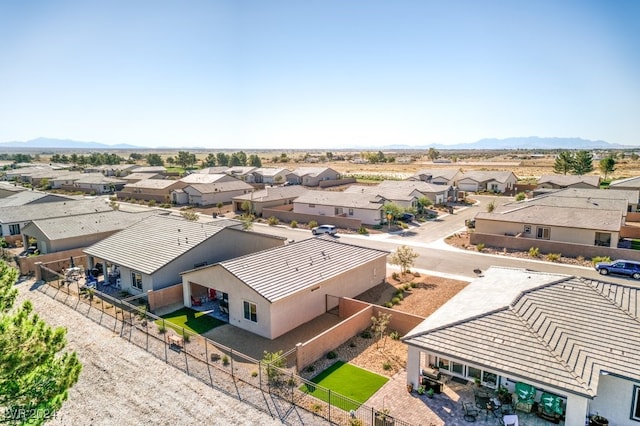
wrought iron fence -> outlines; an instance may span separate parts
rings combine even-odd
[[[65,282],[63,275],[41,265],[43,284],[37,288],[43,293],[75,310],[100,325],[120,334],[122,338],[212,387],[236,398],[289,424],[313,424],[320,420],[339,425],[406,426],[410,424],[318,385],[297,375],[294,368],[279,368],[270,363],[258,360],[185,329],[147,311],[145,304],[123,300],[105,293],[76,284]],[[280,356],[287,359],[295,355],[295,349]]]

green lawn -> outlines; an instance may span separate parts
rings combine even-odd
[[[376,374],[344,362],[338,361],[313,378],[312,382],[339,394],[347,397],[361,404],[357,404],[349,403],[332,395],[329,402],[329,394],[326,390],[315,387],[311,385],[302,385],[301,390],[335,406],[347,411],[357,408],[369,398],[388,381],[388,378]]]
[[[174,329],[179,333],[183,333],[181,327],[196,334],[201,334],[226,323],[201,312],[199,312],[187,307],[184,307],[176,311],[161,316],[166,320],[165,325]],[[161,320],[156,320],[156,324],[161,325]]]

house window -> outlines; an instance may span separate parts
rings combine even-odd
[[[443,358],[439,358],[438,361],[438,368],[441,369],[449,370],[449,360]]]
[[[496,386],[497,384],[497,375],[493,373],[485,371],[483,371],[483,373],[482,382],[491,386]]]
[[[494,192],[498,192],[498,185],[496,184],[491,184],[491,191]]]
[[[18,224],[10,224],[9,227],[10,235],[16,235],[20,234],[20,225]]]
[[[464,364],[459,363],[451,361],[451,371],[462,376],[464,376]]]
[[[353,208],[349,208],[348,212],[349,216],[353,216],[354,215],[354,211]]]
[[[308,204],[308,207],[311,208],[315,208],[316,207],[315,204]]]
[[[640,421],[640,386],[634,385],[632,401],[631,419],[633,420]]]
[[[334,212],[335,215],[338,216],[343,214],[343,208],[339,207],[335,207]]]
[[[248,320],[253,322],[257,322],[257,309],[256,304],[246,301],[243,302],[244,308],[244,318]]]
[[[141,273],[137,272],[133,272],[131,273],[132,281],[132,286],[137,289],[142,290],[142,277]]]
[[[474,379],[481,379],[482,374],[482,370],[479,369],[474,367],[468,366],[468,371],[467,376]]]
[[[550,228],[546,227],[538,227],[537,230],[537,239],[544,239],[549,240],[550,238]]]
[[[531,225],[524,225],[524,231],[522,231],[526,234],[531,234]]]

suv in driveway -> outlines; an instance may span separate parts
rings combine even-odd
[[[316,227],[312,228],[312,232],[314,236],[315,235],[326,233],[331,235],[335,235],[337,232],[336,226],[332,225],[321,225]]]
[[[596,271],[603,275],[612,274],[616,274],[628,276],[640,281],[640,262],[629,260],[618,260],[611,262],[601,262],[596,264],[595,267]]]

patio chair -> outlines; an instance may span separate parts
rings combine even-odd
[[[192,296],[191,297],[191,302],[192,306],[202,306],[202,303],[200,299],[197,299]]]
[[[479,410],[475,407],[473,403],[469,402],[464,402],[463,404],[464,416],[463,415],[464,420],[471,422],[475,422],[476,418],[479,414]]]

